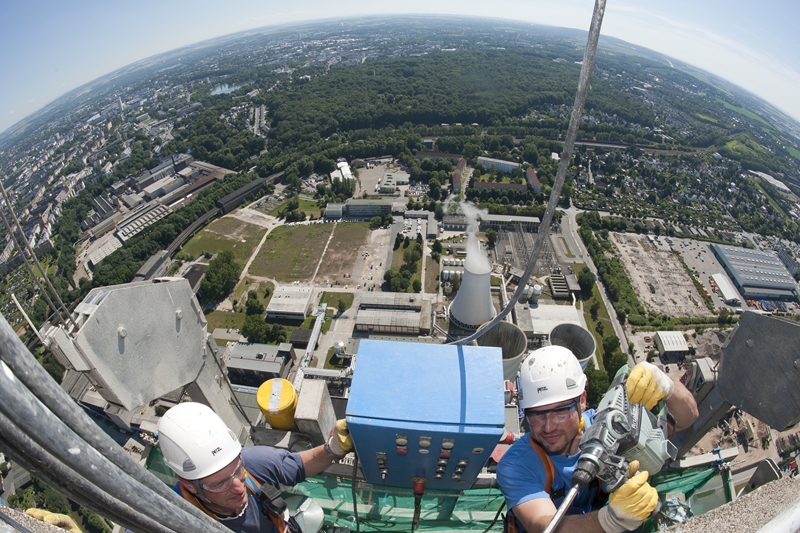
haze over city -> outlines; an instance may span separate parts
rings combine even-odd
[[[4,80],[0,87],[0,133],[68,91],[135,61],[204,40],[246,30],[323,19],[396,13],[447,14],[503,18],[587,30],[594,2],[587,0],[535,1],[502,0],[494,3],[444,1],[433,5],[415,0],[400,4],[382,5],[355,0],[333,4],[312,0],[301,0],[288,6],[250,0],[239,0],[222,4],[207,1],[159,3],[150,1],[133,5],[82,1],[68,4],[39,2],[3,5],[0,9],[0,43],[7,52],[1,61]],[[698,2],[683,0],[671,2],[615,0],[608,2],[602,33],[659,52],[711,72],[750,91],[800,121],[800,58],[794,53],[798,45],[794,25],[800,18],[800,4],[786,0],[774,0],[756,5],[742,0]]]

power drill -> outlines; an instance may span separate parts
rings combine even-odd
[[[639,470],[647,470],[651,476],[660,471],[667,461],[675,460],[677,449],[667,438],[667,412],[663,402],[659,403],[657,416],[648,411],[640,404],[630,404],[625,383],[631,370],[626,364],[617,373],[611,385],[598,406],[593,423],[585,432],[579,444],[581,452],[572,480],[573,485],[545,531],[547,533],[553,531],[581,488],[585,487],[596,477],[603,481],[605,492],[613,492],[627,481],[629,464],[634,460],[639,460]]]
[[[626,482],[629,462],[639,460],[639,470],[647,470],[651,476],[660,471],[666,462],[676,459],[677,449],[667,438],[667,413],[663,402],[659,407],[658,417],[639,404],[633,404],[629,401],[625,385],[630,369],[624,365],[618,372],[599,405],[593,423],[584,434],[579,445],[582,452],[573,475],[573,485],[585,486],[596,477],[604,481],[607,492],[612,492]]]

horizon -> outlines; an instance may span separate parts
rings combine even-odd
[[[588,31],[594,2],[590,0],[564,0],[557,4],[539,1],[529,5],[513,0],[503,0],[491,15],[484,11],[485,7],[469,2],[459,5],[456,13],[426,9],[401,13],[381,12],[379,7],[357,11],[359,0],[353,0],[333,11],[328,5],[278,14],[254,0],[238,0],[237,7],[251,6],[250,16],[240,14],[238,7],[224,8],[206,2],[194,7],[183,1],[153,9],[165,13],[146,25],[128,24],[109,26],[108,19],[127,19],[126,6],[95,5],[88,0],[82,0],[75,6],[49,6],[48,15],[61,8],[63,16],[43,19],[41,6],[5,6],[0,41],[9,49],[20,50],[3,59],[6,84],[0,85],[0,134],[78,88],[140,61],[214,39],[229,37],[241,32],[267,32],[296,25],[320,24],[326,21],[388,16],[456,16],[509,21]],[[607,4],[601,36],[615,38],[669,57],[712,74],[765,101],[800,125],[800,58],[794,56],[787,40],[793,38],[791,21],[800,18],[800,6],[780,0],[770,2],[797,11],[798,17],[783,17],[777,22],[762,10],[754,9],[740,0],[724,3],[725,13],[718,10],[723,4],[718,0],[699,7],[681,0],[662,11],[654,0],[647,0],[643,6],[622,1]],[[504,6],[520,16],[513,19],[498,14]],[[301,0],[297,8],[316,6],[318,0]],[[691,9],[691,16],[680,17],[682,10]],[[29,46],[19,47],[22,35]],[[92,29],[88,35],[79,31],[82,27]],[[7,87],[9,79],[18,85],[12,88]],[[262,25],[269,18],[272,24]]]

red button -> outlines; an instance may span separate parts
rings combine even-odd
[[[398,447],[396,450],[397,454],[402,456],[407,454],[407,448],[405,447]]]
[[[448,450],[441,450],[440,454],[440,458],[449,459],[451,455],[451,452]]]

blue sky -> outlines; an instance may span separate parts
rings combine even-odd
[[[129,2],[89,0],[8,0],[0,3],[0,132],[70,90],[134,61],[199,41],[252,28],[335,17],[397,13],[429,13],[497,17],[588,30],[594,0],[464,0],[384,2],[369,0],[295,0],[291,2],[268,0],[170,0]],[[608,0],[602,34],[613,36],[695,65],[751,91],[800,122],[800,32],[796,31],[800,15],[800,3],[796,0],[764,0],[760,2],[737,0]]]

